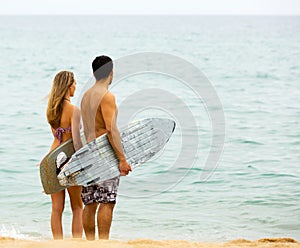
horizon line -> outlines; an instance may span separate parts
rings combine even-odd
[[[44,13],[39,14],[35,13],[27,13],[23,14],[13,13],[3,14],[5,13],[0,13],[0,16],[268,16],[291,17],[296,17],[300,16],[300,14],[273,14],[269,13],[265,14],[227,14],[229,13],[223,14],[181,14],[177,13],[167,14],[107,14],[109,13],[102,14],[104,13],[98,14],[81,14],[77,13],[73,14],[67,13],[64,14]]]

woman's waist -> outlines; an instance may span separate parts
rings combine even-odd
[[[50,150],[52,151],[53,150],[64,142],[70,139],[71,137],[72,139],[72,135],[70,134],[64,134],[60,142],[55,136],[54,139],[52,143],[51,148]]]

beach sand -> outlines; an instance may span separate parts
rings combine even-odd
[[[49,241],[31,241],[15,239],[12,238],[0,237],[0,248],[4,247],[15,248],[84,248],[153,248],[195,248],[219,248],[224,247],[228,248],[239,247],[253,247],[257,248],[282,247],[289,247],[293,248],[300,247],[300,243],[292,238],[266,238],[254,241],[251,241],[243,239],[231,240],[233,241],[222,243],[212,243],[192,242],[180,240],[161,241],[151,240],[141,240],[119,241],[111,240],[107,241],[97,240],[95,241],[77,240]]]

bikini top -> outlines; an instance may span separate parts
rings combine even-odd
[[[71,126],[70,126],[66,128],[64,128],[60,127],[56,129],[53,130],[55,130],[54,137],[55,137],[60,141],[58,142],[62,143],[62,137],[63,133],[71,133],[72,129],[71,131]]]

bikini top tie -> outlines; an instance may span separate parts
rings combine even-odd
[[[55,137],[60,141],[58,142],[62,143],[62,137],[63,133],[71,133],[71,125],[70,127],[64,128],[60,127],[56,129],[53,130],[55,130],[54,137]]]

